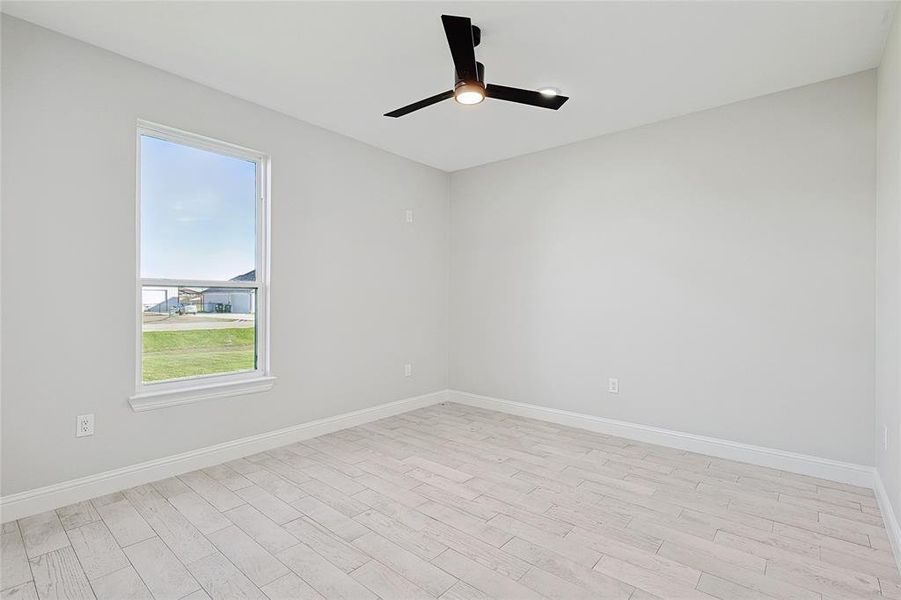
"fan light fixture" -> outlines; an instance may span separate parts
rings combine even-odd
[[[487,98],[553,110],[557,110],[569,99],[554,88],[545,88],[539,91],[516,88],[485,82],[485,66],[476,60],[475,51],[481,40],[481,30],[467,17],[442,15],[441,18],[454,66],[454,88],[429,97],[384,114],[391,119],[401,117],[448,99],[454,98],[457,103],[465,105],[474,105],[480,103]]]
[[[462,83],[454,89],[454,97],[457,102],[461,104],[468,105],[478,104],[484,100],[485,96],[484,88],[477,84],[473,83]]]

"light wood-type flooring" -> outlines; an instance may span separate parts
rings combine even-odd
[[[474,599],[737,599],[828,600],[860,598],[901,598],[901,582],[877,504],[871,490],[454,404],[441,404],[4,524],[2,530],[1,598],[312,599]]]

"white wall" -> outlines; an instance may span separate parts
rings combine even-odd
[[[896,515],[901,516],[901,406],[901,390],[898,385],[901,374],[901,354],[898,349],[901,332],[901,231],[901,139],[901,11],[896,11],[893,26],[889,36],[877,77],[877,129],[876,286],[877,292],[876,325],[876,466]],[[883,435],[887,430],[888,446],[883,447]]]
[[[451,180],[451,273],[449,382],[458,390],[863,464],[873,463],[874,325],[874,72],[866,72],[452,174]],[[606,394],[607,377],[619,377],[620,395]]]
[[[2,427],[2,495],[451,386],[456,389],[865,464],[874,457],[874,386],[875,80],[871,71],[461,172],[448,175],[4,15],[2,35]],[[279,380],[273,392],[141,413],[131,412],[134,335],[134,126],[139,117],[267,151],[273,162],[272,363]],[[880,333],[881,364],[879,421],[894,427],[894,454],[876,452],[883,478],[901,499],[898,453],[897,359],[898,237],[897,108],[897,22],[892,59],[880,71],[880,204]],[[84,311],[59,310],[57,289],[103,289],[103,301]],[[74,438],[74,416],[95,412],[97,432],[93,438]],[[623,391],[616,397],[605,393],[607,378],[616,376]],[[403,224],[405,208],[415,209],[416,223]],[[404,378],[402,364],[414,362],[414,378]]]
[[[2,40],[2,274],[2,495],[12,493],[446,387],[448,177],[443,173],[12,18],[3,17]],[[135,297],[135,125],[139,117],[265,151],[272,156],[272,370],[279,379],[273,392],[211,401],[137,414],[126,403],[133,384]],[[58,303],[59,289],[103,290],[78,310]],[[75,439],[75,416],[82,413],[96,414],[96,435]],[[403,221],[405,208],[414,208],[416,221],[411,227]],[[414,377],[403,378],[403,363],[414,363]]]

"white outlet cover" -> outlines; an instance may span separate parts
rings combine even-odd
[[[614,394],[619,394],[619,386],[617,378],[608,378],[608,392]]]
[[[90,436],[94,434],[94,414],[88,414],[86,415],[78,415],[76,422],[76,437]]]
[[[412,375],[412,364],[408,363],[404,365],[404,373],[405,377],[411,377]]]
[[[409,209],[408,208],[405,212],[405,219],[406,223],[413,223],[414,221],[414,215],[413,210]]]

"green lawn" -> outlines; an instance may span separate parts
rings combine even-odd
[[[255,348],[254,344],[255,328],[250,327],[241,328],[177,330],[173,331],[152,331],[143,333],[143,381],[151,382],[184,377],[223,373],[255,369]]]

